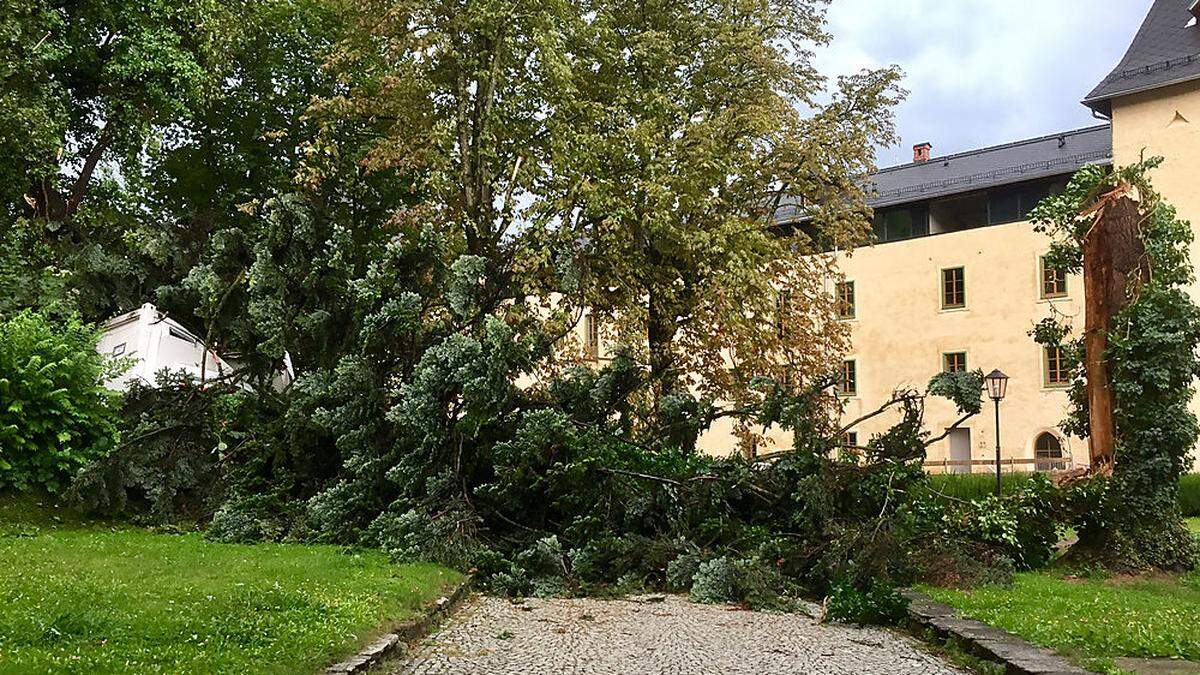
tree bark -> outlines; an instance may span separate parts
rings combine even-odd
[[[1094,207],[1084,214],[1094,216],[1093,224],[1082,242],[1085,301],[1085,318],[1084,335],[1089,427],[1089,451],[1092,468],[1098,470],[1110,469],[1115,459],[1115,419],[1116,399],[1106,357],[1106,350],[1113,319],[1129,301],[1131,285],[1147,280],[1149,271],[1144,246],[1139,234],[1140,211],[1138,202],[1131,197],[1132,187],[1123,185],[1102,196]]]

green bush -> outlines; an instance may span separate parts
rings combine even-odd
[[[900,623],[905,617],[909,601],[892,585],[881,579],[873,579],[864,591],[845,581],[838,581],[833,584],[826,604],[827,616],[836,621],[864,625],[868,624],[893,625]]]
[[[62,489],[82,466],[113,448],[116,436],[116,395],[104,388],[103,383],[111,372],[103,357],[96,352],[97,332],[75,319],[57,325],[42,314],[26,311],[0,323],[0,486],[19,489],[42,488],[54,493]]]
[[[203,386],[188,374],[162,372],[153,387],[134,382],[124,395],[119,428],[123,442],[113,451],[85,466],[71,485],[71,497],[87,510],[115,515],[122,514],[156,522],[208,520],[225,495],[229,467],[235,454],[252,441],[251,429],[257,409],[255,397],[230,384]]]
[[[1183,475],[1180,480],[1179,499],[1180,508],[1184,517],[1200,517],[1200,474],[1194,473]]]
[[[965,501],[974,501],[995,494],[995,473],[973,473],[971,474],[935,474],[929,476],[929,487],[934,496],[942,496]],[[1001,478],[1002,494],[1013,494],[1023,487],[1034,474],[1021,472],[1023,473],[1004,473]]]

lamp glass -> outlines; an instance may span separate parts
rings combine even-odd
[[[1006,394],[1008,376],[997,369],[993,371],[985,377],[985,384],[990,397],[994,400],[1002,400]]]

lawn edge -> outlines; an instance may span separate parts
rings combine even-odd
[[[329,667],[324,672],[331,675],[342,675],[366,672],[384,660],[394,655],[409,644],[423,638],[441,621],[460,607],[468,597],[472,579],[469,575],[448,594],[439,598],[423,609],[422,614],[416,618],[402,623],[389,632],[378,637],[353,656]]]
[[[921,592],[909,589],[902,592],[910,601],[908,612],[909,622],[940,637],[957,643],[966,651],[979,657],[1002,664],[1009,675],[1020,675],[1085,674],[1089,672],[1073,664],[1052,650],[1037,646],[1007,631],[968,617],[949,605],[938,602]]]

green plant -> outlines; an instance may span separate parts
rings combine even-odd
[[[117,435],[115,395],[104,388],[103,382],[113,373],[112,368],[96,350],[97,332],[74,318],[58,325],[42,314],[26,311],[0,323],[0,487],[14,487],[20,490],[41,487],[53,492],[61,490],[83,465],[111,449]]]
[[[905,619],[909,602],[896,587],[881,579],[874,579],[864,591],[845,580],[838,580],[832,585],[826,603],[827,616],[836,621],[861,625],[868,624],[896,625]]]
[[[177,520],[207,521],[226,494],[230,467],[253,440],[252,430],[261,400],[234,386],[217,383],[203,387],[188,374],[162,372],[154,387],[133,381],[124,396],[120,422],[121,442],[110,452],[86,465],[71,485],[70,494],[75,501],[91,511],[129,515],[161,522]]]
[[[1114,193],[1135,201],[1137,232],[1112,255],[1133,256],[1142,272],[1130,277],[1125,302],[1106,330],[1103,358],[1110,382],[1086,383],[1083,337],[1070,334],[1070,325],[1048,317],[1032,333],[1037,343],[1065,348],[1072,375],[1071,411],[1062,428],[1078,435],[1086,435],[1089,427],[1087,384],[1110,388],[1116,401],[1112,416],[1115,445],[1111,476],[1099,472],[1072,490],[1068,501],[1080,539],[1069,554],[1079,563],[1097,562],[1116,569],[1189,568],[1197,564],[1197,543],[1186,530],[1180,512],[1180,478],[1190,466],[1190,455],[1200,433],[1200,426],[1189,407],[1195,393],[1194,382],[1200,371],[1200,308],[1187,293],[1195,278],[1189,252],[1194,236],[1191,226],[1154,189],[1148,175],[1163,162],[1161,158],[1150,158],[1122,168],[1088,166],[1076,173],[1064,191],[1041,202],[1031,217],[1053,238],[1048,261],[1069,273],[1082,270],[1084,244],[1095,218],[1086,217]]]
[[[0,587],[5,588],[5,602],[0,604],[0,673],[94,672],[99,673],[313,673],[348,656],[368,642],[381,625],[412,618],[461,579],[461,574],[431,564],[395,565],[382,552],[323,545],[273,544],[236,545],[211,543],[198,534],[157,534],[146,529],[71,518],[60,508],[29,508],[27,500],[11,510],[9,496],[0,494],[0,529],[24,525],[30,533],[17,539],[0,532]],[[29,523],[12,522],[29,516]]]
[[[996,479],[994,473],[973,473],[969,474],[933,474],[929,476],[929,491],[936,496],[965,501],[972,501],[995,494]],[[1001,478],[1002,494],[1010,494],[1019,490],[1033,474],[1021,472],[1015,473],[1004,473]]]
[[[1200,517],[1200,474],[1191,473],[1181,476],[1179,490],[1179,504],[1182,515],[1189,518]]]

